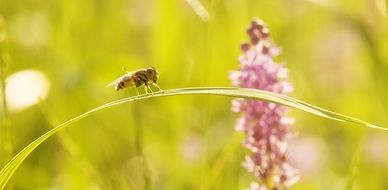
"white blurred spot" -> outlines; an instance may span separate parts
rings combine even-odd
[[[193,163],[200,160],[202,153],[202,147],[203,145],[201,140],[199,136],[193,134],[189,134],[182,139],[181,148],[182,155],[184,160],[185,161],[189,164]]]
[[[261,186],[260,188],[260,185],[256,182],[251,182],[250,186],[245,190],[265,190],[266,189],[265,186]]]
[[[8,104],[8,108],[9,108],[11,112],[17,112],[22,110],[39,102],[47,97],[49,90],[49,85],[50,87],[49,81],[45,75],[41,72],[36,70],[24,70],[15,73],[10,76],[6,79],[6,99]]]
[[[367,153],[366,155],[368,159],[375,163],[379,164],[383,164],[387,159],[387,153],[386,149],[388,146],[388,139],[385,138],[387,137],[381,136],[376,136],[378,135],[370,137],[366,143],[367,149]]]
[[[322,156],[324,155],[323,150],[324,152],[322,143],[318,140],[311,138],[300,138],[296,139],[292,139],[288,151],[290,157],[290,161],[291,165],[298,169],[301,174],[305,176],[308,176],[315,172],[319,170],[318,168],[321,166],[325,158]]]

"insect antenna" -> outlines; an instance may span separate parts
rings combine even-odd
[[[122,68],[124,72],[129,73],[125,67],[124,65]]]

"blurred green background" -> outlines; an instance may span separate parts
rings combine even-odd
[[[1,169],[20,150],[39,136],[55,126],[98,105],[121,98],[136,95],[135,89],[115,92],[113,88],[105,88],[106,84],[123,74],[122,65],[131,70],[153,66],[160,72],[160,86],[164,89],[199,86],[230,86],[228,73],[239,66],[237,58],[240,53],[240,43],[248,39],[245,30],[253,17],[261,18],[268,24],[274,42],[282,48],[282,54],[276,58],[279,62],[285,62],[290,71],[290,79],[296,88],[292,96],[324,108],[359,118],[384,127],[388,127],[388,33],[386,1],[382,0],[224,0],[200,0],[207,12],[195,12],[195,1],[129,0],[102,1],[98,0],[0,0],[1,24],[0,28],[1,78],[5,80],[16,72],[33,69],[48,77],[42,79],[49,88],[34,86],[24,87],[23,82],[34,81],[26,79],[13,83],[15,94],[9,95],[10,99],[18,94],[28,96],[32,89],[46,89],[47,97],[31,106],[16,109],[8,99],[8,111],[1,105],[0,148],[0,165]],[[234,131],[234,124],[238,114],[230,112],[230,98],[199,96],[157,98],[136,102],[104,110],[78,122],[43,144],[24,162],[11,179],[7,189],[201,189],[245,189],[254,178],[240,165],[248,151],[240,145],[244,136]],[[290,114],[297,119],[293,129],[296,135],[292,140],[289,151],[292,163],[300,170],[301,180],[291,189],[388,189],[388,134],[382,131],[366,129],[321,118],[292,109]]]

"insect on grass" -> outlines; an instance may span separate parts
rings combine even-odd
[[[133,86],[136,86],[137,96],[139,96],[138,86],[139,87],[143,85],[144,85],[145,92],[148,94],[150,90],[152,95],[154,93],[150,87],[150,85],[153,85],[157,87],[160,92],[164,92],[163,91],[157,84],[157,80],[159,76],[159,74],[157,70],[153,67],[149,67],[144,69],[140,69],[135,71],[127,71],[124,66],[123,69],[126,73],[126,74],[113,81],[106,86],[106,87],[115,86],[115,90],[118,91],[125,88]]]

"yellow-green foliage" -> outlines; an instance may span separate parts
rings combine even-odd
[[[296,91],[292,96],[318,106],[366,120],[383,127],[388,126],[388,64],[388,39],[386,7],[384,0],[343,0],[337,1],[297,0],[200,0],[210,17],[198,14],[188,0],[116,0],[112,1],[80,0],[0,0],[0,14],[5,22],[0,22],[0,80],[4,81],[18,71],[29,69],[41,71],[48,78],[50,85],[48,96],[35,105],[19,111],[5,110],[1,100],[0,147],[0,165],[1,169],[16,154],[39,136],[65,121],[98,105],[137,94],[134,89],[119,91],[105,87],[109,82],[123,74],[122,67],[132,70],[153,66],[160,72],[159,85],[165,89],[199,86],[229,86],[228,72],[238,67],[239,44],[246,39],[245,29],[253,17],[259,17],[268,24],[273,40],[283,49],[278,61],[285,61]],[[230,111],[230,98],[203,96],[156,98],[138,101],[96,113],[91,117],[81,120],[44,143],[30,155],[15,173],[7,185],[7,189],[227,189],[245,189],[253,178],[242,169],[241,163],[246,153],[241,146],[242,134],[236,133],[233,129],[237,115]],[[306,163],[301,169],[301,179],[292,189],[387,189],[388,155],[386,149],[388,142],[386,132],[358,127],[343,127],[352,125],[325,119],[301,112],[291,111],[297,121],[292,129],[297,134],[290,146]]]

